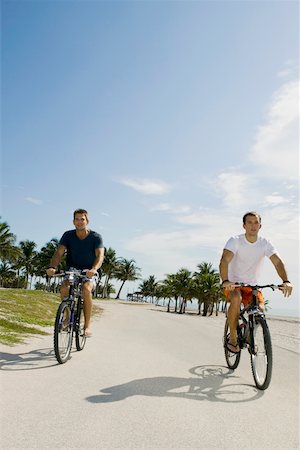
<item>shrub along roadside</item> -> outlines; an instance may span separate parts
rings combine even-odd
[[[45,327],[53,327],[56,313],[60,300],[59,295],[42,291],[17,289],[2,289],[0,291],[0,343],[11,346],[23,342],[29,337],[33,335],[44,335],[49,334],[49,330],[44,330]],[[92,312],[97,314],[101,309],[95,305]]]
[[[11,345],[23,342],[31,335],[47,335],[46,331],[42,329],[44,327],[53,326],[54,319],[59,302],[59,295],[38,291],[34,291],[18,289],[0,289],[0,343]]]

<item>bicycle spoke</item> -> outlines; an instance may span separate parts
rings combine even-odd
[[[266,389],[269,385],[271,379],[272,367],[272,351],[270,335],[266,322],[264,318],[258,318],[254,326],[253,335],[254,347],[251,351],[251,363],[253,376],[257,387],[262,390]]]
[[[71,310],[69,306],[66,302],[62,302],[59,307],[56,318],[54,332],[54,345],[55,355],[59,363],[62,364],[68,360],[71,351],[73,331],[73,325],[70,321],[71,317]]]
[[[224,340],[224,349],[225,357],[227,364],[228,368],[232,369],[233,370],[237,368],[239,364],[241,352],[235,353],[231,352],[227,347],[227,342],[228,344],[230,334],[229,333],[229,324],[227,319],[225,323],[223,342]]]

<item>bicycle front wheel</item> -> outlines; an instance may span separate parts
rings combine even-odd
[[[230,336],[230,333],[228,319],[226,319],[224,330],[224,335],[223,340],[225,357],[228,368],[233,370],[237,368],[239,364],[241,355],[241,350],[237,353],[233,353],[227,348],[227,344],[229,340]]]
[[[59,306],[56,316],[54,331],[54,349],[56,358],[59,363],[62,364],[66,362],[69,359],[72,345],[73,329],[73,325],[71,322],[71,311],[70,307],[67,302],[63,301]]]
[[[79,300],[77,313],[76,330],[75,336],[76,348],[79,352],[80,351],[84,348],[86,341],[86,339],[84,327],[84,316],[82,304],[80,300]]]
[[[253,348],[251,348],[251,363],[252,371],[255,383],[257,388],[261,390],[267,389],[269,385],[271,380],[272,370],[272,350],[271,339],[269,329],[266,321],[263,317],[259,317],[254,319],[253,333]]]

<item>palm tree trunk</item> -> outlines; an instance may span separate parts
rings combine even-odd
[[[175,296],[175,310],[173,311],[177,312],[177,306],[178,298],[179,297]]]
[[[123,280],[123,281],[120,288],[116,297],[116,299],[119,299],[121,291],[123,287],[126,280]]]
[[[198,299],[198,315],[202,314],[201,313],[201,309],[202,301]]]
[[[107,274],[105,278],[102,294],[102,298],[106,298],[107,296],[107,289],[110,277],[110,274]]]

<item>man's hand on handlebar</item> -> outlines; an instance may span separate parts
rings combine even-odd
[[[95,269],[87,269],[86,272],[86,276],[89,278],[91,278],[97,274],[97,270]]]
[[[292,284],[288,281],[286,281],[282,283],[282,284],[279,288],[282,292],[284,296],[285,297],[289,297],[291,295],[293,288]]]
[[[51,267],[49,267],[46,271],[48,277],[51,277],[55,274],[56,270],[55,268]]]
[[[222,283],[222,288],[224,288],[230,291],[236,290],[235,289],[239,286],[235,283],[231,282],[228,280],[224,280]]]

